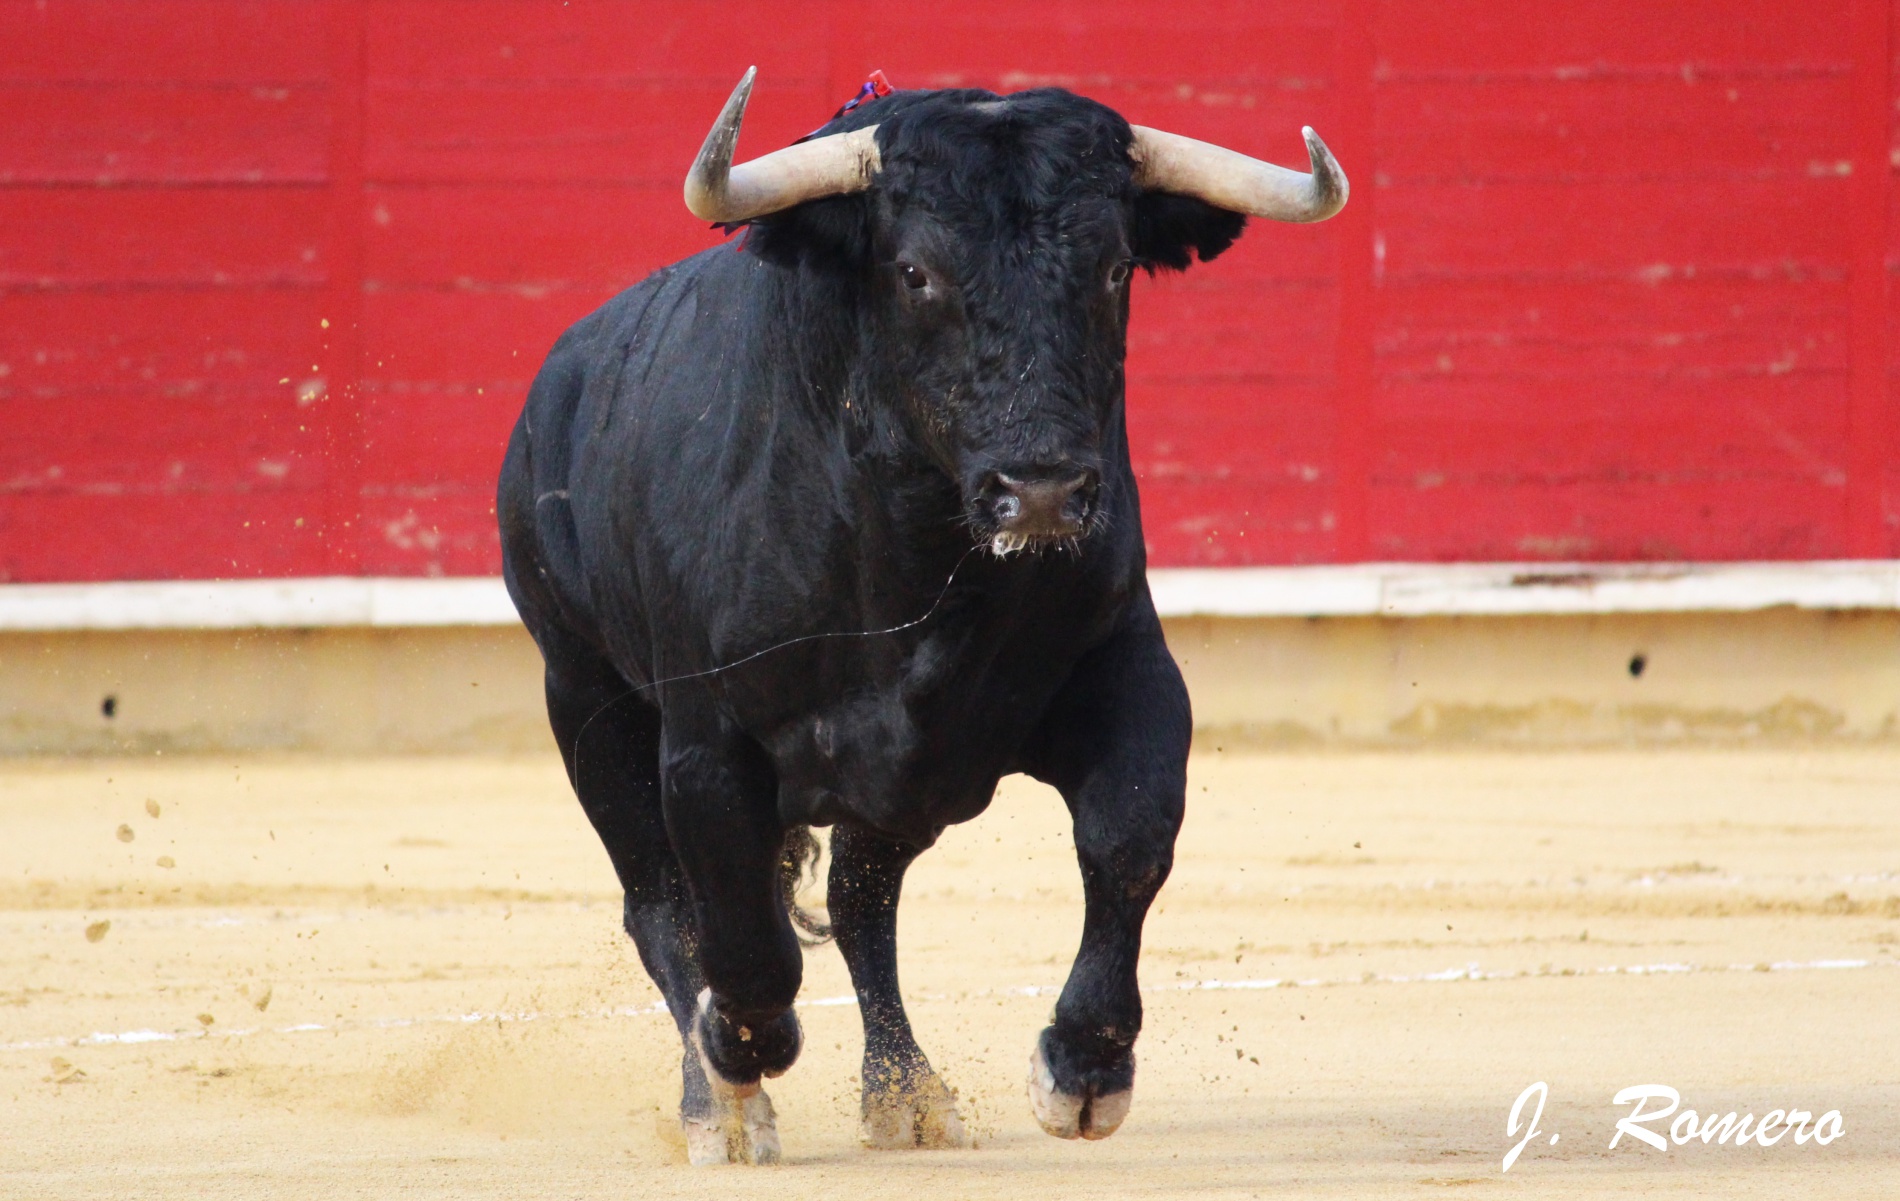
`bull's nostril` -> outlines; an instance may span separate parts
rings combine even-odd
[[[990,515],[1002,532],[1034,540],[1070,537],[1081,531],[1093,506],[1096,477],[1089,469],[1065,475],[1061,467],[1038,466],[1015,472],[994,472],[984,485]]]

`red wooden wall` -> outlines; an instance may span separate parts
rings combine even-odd
[[[1138,284],[1129,406],[1155,561],[1165,564],[1309,563],[1383,559],[1793,559],[1900,555],[1900,332],[1890,274],[1896,258],[1894,0],[1287,0],[1283,3],[987,0],[805,4],[743,0],[0,0],[0,580],[495,572],[490,483],[527,381],[556,333],[618,289],[714,239],[679,203],[680,177],[719,103],[748,62],[762,71],[741,153],[773,149],[820,123],[876,67],[902,86],[1063,84],[1111,103],[1130,118],[1297,164],[1301,122],[1320,128],[1354,179],[1352,206],[1324,227],[1255,226],[1234,253],[1183,277]]]

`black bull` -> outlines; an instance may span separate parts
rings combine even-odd
[[[625,888],[625,925],[678,1024],[685,1048],[683,1116],[694,1161],[776,1157],[770,1108],[757,1083],[792,1066],[802,1037],[792,1008],[803,965],[781,878],[815,826],[833,826],[828,912],[862,1009],[864,1139],[873,1146],[953,1145],[964,1140],[952,1099],[914,1039],[897,990],[895,911],[906,866],[949,825],[980,815],[1003,774],[1020,771],[1054,786],[1069,807],[1086,899],[1081,948],[1032,1061],[1031,1103],[1051,1134],[1105,1137],[1127,1112],[1142,1014],[1136,968],[1144,916],[1169,873],[1184,802],[1190,707],[1146,586],[1144,542],[1123,414],[1129,271],[1212,259],[1241,234],[1243,215],[1136,183],[1127,122],[1103,106],[1056,89],[1000,97],[976,91],[901,92],[839,117],[823,134],[876,124],[883,171],[866,191],[810,201],[753,221],[745,238],[664,269],[569,329],[537,377],[507,451],[498,500],[507,585],[545,660],[548,713],[572,783]]]

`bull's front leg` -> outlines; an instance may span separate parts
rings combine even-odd
[[[740,1119],[743,1136],[734,1156],[758,1163],[778,1162],[780,1147],[772,1108],[759,1080],[783,1074],[797,1058],[803,1035],[792,1007],[802,980],[802,955],[779,892],[779,868],[785,830],[777,817],[777,779],[765,752],[707,700],[667,697],[662,724],[662,799],[666,829],[686,882],[696,921],[699,965],[705,981],[689,1033],[721,1110]]]
[[[1087,657],[1064,687],[1045,722],[1029,765],[1032,774],[1059,788],[1073,816],[1074,841],[1086,897],[1081,947],[1055,1009],[1054,1022],[1042,1031],[1032,1056],[1029,1091],[1032,1108],[1044,1130],[1057,1137],[1101,1139],[1115,1132],[1130,1109],[1135,1068],[1134,1044],[1143,1020],[1137,968],[1144,917],[1168,874],[1184,809],[1186,761],[1191,734],[1189,702],[1178,669],[1167,651],[1152,605],[1143,594],[1140,613],[1112,641]]]

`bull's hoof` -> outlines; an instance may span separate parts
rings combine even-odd
[[[772,1165],[781,1162],[781,1149],[775,1123],[775,1112],[768,1095],[756,1086],[751,1095],[744,1097],[721,1097],[719,1087],[715,1085],[715,1107],[713,1113],[704,1117],[681,1119],[689,1163],[695,1166],[738,1164]]]
[[[864,1147],[875,1150],[923,1149],[962,1149],[971,1145],[950,1091],[933,1071],[916,1081],[882,1087],[867,1084],[862,1097],[860,1140]]]
[[[682,1117],[689,1162],[696,1167],[746,1162],[755,1165],[775,1165],[781,1161],[782,1153],[773,1104],[759,1083],[735,1084],[722,1077],[712,1065],[701,1042],[699,1021],[695,1021],[690,1039],[712,1093],[712,1112],[704,1117]],[[703,1016],[710,1003],[710,990],[705,990],[699,997],[700,1012]]]
[[[1028,1090],[1032,1111],[1045,1132],[1058,1138],[1100,1140],[1112,1135],[1126,1118],[1132,1103],[1132,1087],[1099,1094],[1086,1086],[1079,1091],[1065,1091],[1060,1088],[1045,1056],[1043,1038],[1039,1038],[1031,1057]]]

